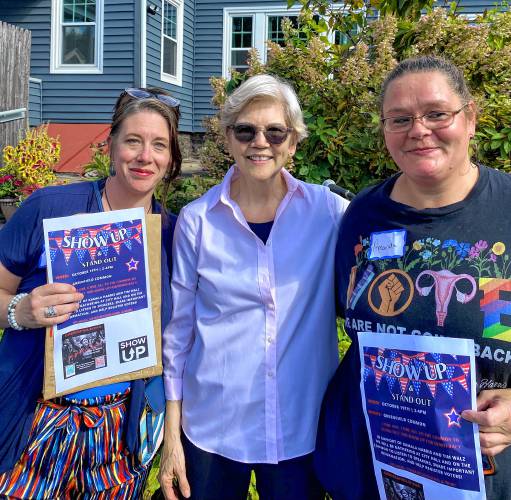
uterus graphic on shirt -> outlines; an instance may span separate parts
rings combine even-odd
[[[347,309],[355,312],[362,297],[366,298],[368,306],[376,316],[385,319],[396,317],[395,321],[411,307],[421,312],[416,324],[434,321],[436,334],[441,335],[449,322],[449,313],[456,307],[472,307],[476,306],[482,317],[482,338],[511,342],[511,322],[506,320],[511,313],[511,260],[502,241],[490,242],[483,240],[475,242],[462,242],[452,239],[442,240],[431,237],[414,240],[403,245],[402,255],[389,257],[382,255],[372,258],[375,253],[371,246],[375,244],[372,236],[361,236],[354,248],[355,264],[351,270],[346,300]],[[390,325],[390,333],[404,333],[404,326]],[[355,330],[364,331],[364,325],[355,325]],[[458,309],[456,314],[464,314]]]

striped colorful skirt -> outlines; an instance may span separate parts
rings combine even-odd
[[[38,401],[27,447],[12,470],[0,475],[0,498],[19,499],[80,499],[129,500],[141,497],[147,473],[147,467],[140,465],[137,458],[125,450],[122,435],[129,393],[103,396],[77,401],[60,399],[52,401]]]

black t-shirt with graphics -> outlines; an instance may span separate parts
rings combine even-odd
[[[343,382],[358,390],[359,371],[356,332],[364,331],[471,338],[476,343],[477,390],[511,387],[511,175],[480,166],[478,182],[464,201],[442,208],[418,210],[391,200],[389,196],[397,176],[367,190],[354,200],[346,213],[340,230],[337,262],[339,302],[346,321],[346,330],[355,343],[347,361],[351,366],[352,378]],[[509,450],[497,457],[498,473],[486,479],[488,499],[511,499],[511,454]],[[351,418],[363,418],[361,413]]]

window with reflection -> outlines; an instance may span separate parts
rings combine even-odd
[[[95,41],[96,39],[96,11],[97,7],[96,0],[62,0],[62,21],[61,25],[62,33],[62,41],[61,58],[60,63],[64,65],[95,65],[96,61]]]
[[[247,61],[250,48],[253,46],[253,20],[252,16],[233,16],[232,19],[231,44],[231,67],[237,71],[244,72],[248,69]]]
[[[101,73],[103,61],[102,47],[103,37],[103,12],[104,0],[51,0],[51,39],[50,72],[55,73]]]
[[[177,16],[178,18],[177,6],[166,0],[164,1],[163,24],[163,44],[162,67],[163,73],[176,77],[177,73],[178,41],[178,25]]]

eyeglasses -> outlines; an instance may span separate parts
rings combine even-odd
[[[279,145],[286,141],[289,133],[294,129],[275,125],[267,127],[257,127],[251,124],[245,124],[242,123],[228,126],[229,129],[233,130],[234,136],[240,143],[249,143],[253,141],[259,131],[262,131],[265,138],[271,145]]]
[[[170,107],[175,108],[179,107],[180,101],[173,97],[165,94],[157,93],[152,93],[142,89],[136,88],[127,88],[124,92],[134,98],[140,100],[153,98],[159,100]]]
[[[382,118],[381,121],[386,132],[394,133],[403,132],[407,132],[412,129],[415,121],[416,120],[420,121],[427,129],[434,130],[448,127],[454,122],[454,117],[464,109],[470,103],[466,103],[462,107],[455,111],[432,111],[419,116],[401,116]]]

